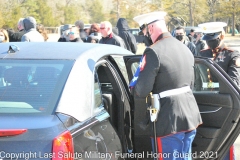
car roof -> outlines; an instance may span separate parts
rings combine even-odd
[[[130,54],[132,53],[118,46],[102,44],[82,43],[60,42],[34,42],[30,43],[26,42],[11,42],[9,43],[0,43],[0,59],[54,59],[64,59],[75,60],[79,59],[79,57],[84,55],[87,54],[89,58],[94,57],[98,55],[119,54]],[[8,54],[8,52],[10,45],[14,45],[18,47],[19,47],[19,51],[15,53],[12,53]]]

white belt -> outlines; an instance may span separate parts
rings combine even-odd
[[[188,86],[184,86],[186,87],[176,88],[178,89],[173,89],[161,92],[162,93],[159,93],[160,98],[168,97],[169,96],[176,95],[184,93],[188,93],[186,92],[191,91],[190,87]]]
[[[205,88],[219,88],[219,83],[217,82],[207,82],[209,83],[203,82],[202,87]]]

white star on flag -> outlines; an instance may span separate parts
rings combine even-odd
[[[133,82],[137,80],[139,78],[134,76],[134,78],[132,80]]]

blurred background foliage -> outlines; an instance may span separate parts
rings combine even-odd
[[[214,21],[222,21],[228,23],[228,30],[240,29],[240,0],[0,0],[0,4],[1,8],[0,13],[0,28],[10,28],[15,29],[19,18],[23,17],[32,16],[36,19],[38,23],[48,27],[56,27],[65,24],[73,24],[77,20],[83,20],[85,24],[98,23],[107,20],[111,22],[115,26],[117,22],[118,18],[126,18],[130,27],[133,28],[139,28],[138,24],[133,21],[133,17],[142,14],[154,11],[165,11],[169,14],[166,18],[169,30],[179,25],[188,26],[196,26],[200,23]]]

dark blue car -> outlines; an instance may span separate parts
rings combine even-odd
[[[22,43],[0,43],[0,160],[17,159],[48,159],[57,160],[90,159],[153,159],[150,140],[152,126],[145,117],[147,112],[145,98],[132,97],[128,88],[129,82],[138,67],[141,55],[134,55],[128,51],[118,46],[99,44],[69,43]],[[229,76],[215,63],[209,59],[195,57],[195,85],[193,92],[201,112],[203,123],[197,130],[197,135],[193,143],[193,159],[222,159],[239,134],[240,128],[239,120],[240,114],[240,90],[231,80]],[[213,83],[208,80],[208,72],[215,78]]]

